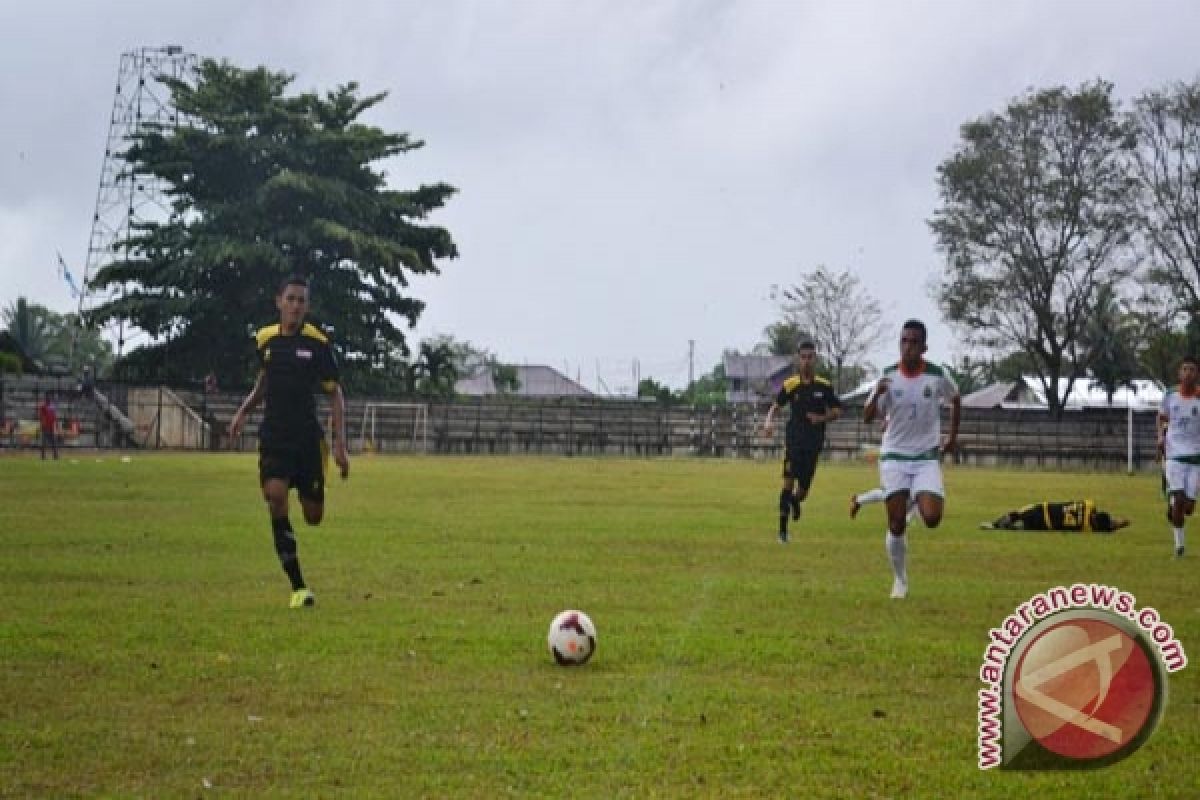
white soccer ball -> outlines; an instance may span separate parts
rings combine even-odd
[[[566,666],[577,666],[585,664],[592,656],[595,650],[597,641],[596,629],[593,622],[584,612],[576,610],[565,610],[556,615],[551,623],[547,638],[549,650],[559,665]]]

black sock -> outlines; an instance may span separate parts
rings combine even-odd
[[[787,530],[787,520],[792,510],[793,492],[787,489],[782,489],[780,495],[779,501],[780,523],[780,532],[784,534]]]
[[[296,539],[288,518],[285,517],[271,520],[275,548],[281,564],[291,583],[293,591],[305,588],[305,584],[298,559]]]

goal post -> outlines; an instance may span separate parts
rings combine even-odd
[[[367,402],[364,407],[358,438],[359,452],[404,452],[423,453],[428,451],[428,405],[423,403]]]

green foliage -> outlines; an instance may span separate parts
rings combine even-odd
[[[43,363],[51,353],[51,347],[56,325],[52,317],[53,312],[41,305],[29,303],[25,297],[21,296],[0,312],[0,317],[3,321],[6,329],[29,359]]]
[[[16,353],[4,352],[0,352],[0,375],[9,374],[20,376],[23,372],[23,366],[21,358]]]
[[[658,402],[664,404],[668,404],[674,399],[674,395],[670,388],[658,382],[651,378],[644,378],[639,381],[637,389],[637,396],[640,398],[653,398]]]
[[[149,333],[154,341],[130,355],[129,368],[171,379],[195,381],[212,370],[224,386],[244,385],[254,373],[252,330],[277,319],[273,296],[282,277],[295,272],[309,278],[313,321],[332,330],[349,384],[367,388],[373,381],[404,382],[401,366],[410,352],[399,323],[415,324],[424,304],[406,291],[411,276],[438,272],[437,260],[456,256],[456,247],[445,229],[417,224],[445,203],[455,189],[441,183],[410,190],[390,189],[377,163],[420,147],[424,143],[362,123],[358,118],[386,98],[384,93],[362,96],[353,82],[326,93],[286,94],[294,77],[262,68],[246,70],[209,60],[202,63],[193,83],[165,80],[184,124],[177,128],[157,126],[138,136],[125,156],[132,170],[165,180],[174,213],[166,222],[144,224],[92,281],[91,287],[118,291],[118,298],[95,309],[94,320],[124,320]]]
[[[696,379],[683,390],[678,396],[679,401],[686,404],[708,406],[723,406],[728,404],[727,395],[729,387],[729,382],[726,376],[723,363],[718,363],[711,372]]]
[[[1029,355],[1044,386],[1052,413],[1061,414],[1058,378],[1065,377],[1069,386],[1086,372],[1087,360],[1078,354],[1080,339],[1094,310],[1100,286],[1119,283],[1131,270],[1124,257],[1134,224],[1127,203],[1136,186],[1128,165],[1135,142],[1133,126],[1118,113],[1110,84],[1100,81],[1072,90],[1062,87],[1036,91],[1012,101],[1005,110],[962,125],[960,148],[937,168],[941,203],[929,223],[946,258],[942,282],[935,288],[935,297],[946,319],[958,328],[966,343],[1001,352],[1021,351]]]
[[[665,459],[377,457],[355,459],[349,482],[331,484],[320,529],[298,528],[302,564],[318,599],[313,610],[287,609],[288,586],[274,555],[252,455],[133,455],[129,464],[108,456],[34,469],[28,459],[0,458],[0,641],[3,645],[0,769],[5,797],[692,798],[1195,798],[1200,685],[1193,673],[1200,628],[1192,557],[1172,564],[1156,473],[1140,476],[947,468],[947,514],[936,532],[910,531],[910,599],[892,602],[879,505],[848,519],[845,498],[878,480],[871,466],[822,463],[791,546],[774,540],[779,461]],[[995,774],[976,768],[978,673],[991,630],[1036,593],[1079,581],[1119,587],[1158,612],[1192,656],[1192,664],[1171,677],[1164,720],[1140,751],[1108,769]],[[1022,503],[1088,496],[1107,499],[1134,527],[1115,536],[983,533],[975,525]],[[554,613],[570,606],[585,609],[598,625],[598,654],[583,668],[559,669],[546,651],[545,632]],[[446,502],[467,486],[471,502]]]
[[[1085,348],[1092,378],[1091,386],[1104,389],[1109,406],[1116,391],[1123,387],[1131,387],[1140,370],[1139,358],[1136,347],[1135,327],[1131,317],[1125,310],[1111,285],[1103,285],[1098,293],[1095,310],[1085,326],[1081,339],[1081,345]]]
[[[106,375],[114,358],[112,344],[98,332],[78,325],[79,316],[73,313],[59,314],[39,304],[30,303],[23,297],[19,297],[11,306],[0,313],[10,333],[29,357],[44,365],[73,366],[72,373],[86,364],[91,365],[96,376]],[[30,346],[37,355],[30,353]]]
[[[769,325],[763,331],[765,340],[762,346],[754,348],[756,353],[761,351],[765,354],[780,356],[793,356],[796,352],[800,343],[806,339],[811,340],[813,337],[794,322],[784,318]]]

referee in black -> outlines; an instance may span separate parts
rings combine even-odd
[[[773,432],[773,418],[778,409],[789,406],[790,414],[786,428],[785,452],[782,475],[783,485],[779,498],[779,540],[788,543],[788,517],[798,521],[801,515],[801,505],[806,498],[816,469],[819,454],[824,443],[825,425],[841,416],[842,410],[840,401],[830,382],[815,374],[816,348],[812,341],[803,341],[798,346],[795,360],[796,372],[785,380],[766,416],[763,429],[764,436],[770,437]]]
[[[296,538],[288,516],[288,494],[295,487],[307,525],[319,525],[324,513],[324,489],[328,452],[313,393],[319,390],[329,395],[332,415],[333,456],[343,479],[350,473],[345,434],[345,403],[336,362],[329,338],[317,326],[304,322],[309,308],[309,289],[305,278],[291,275],[279,285],[275,300],[281,322],[260,329],[255,336],[259,370],[255,386],[234,415],[228,431],[231,438],[239,437],[247,417],[261,401],[265,401],[262,421],[259,427],[259,473],[263,496],[268,506],[276,552],[292,587],[290,608],[313,607],[316,598],[304,581],[298,557]]]

